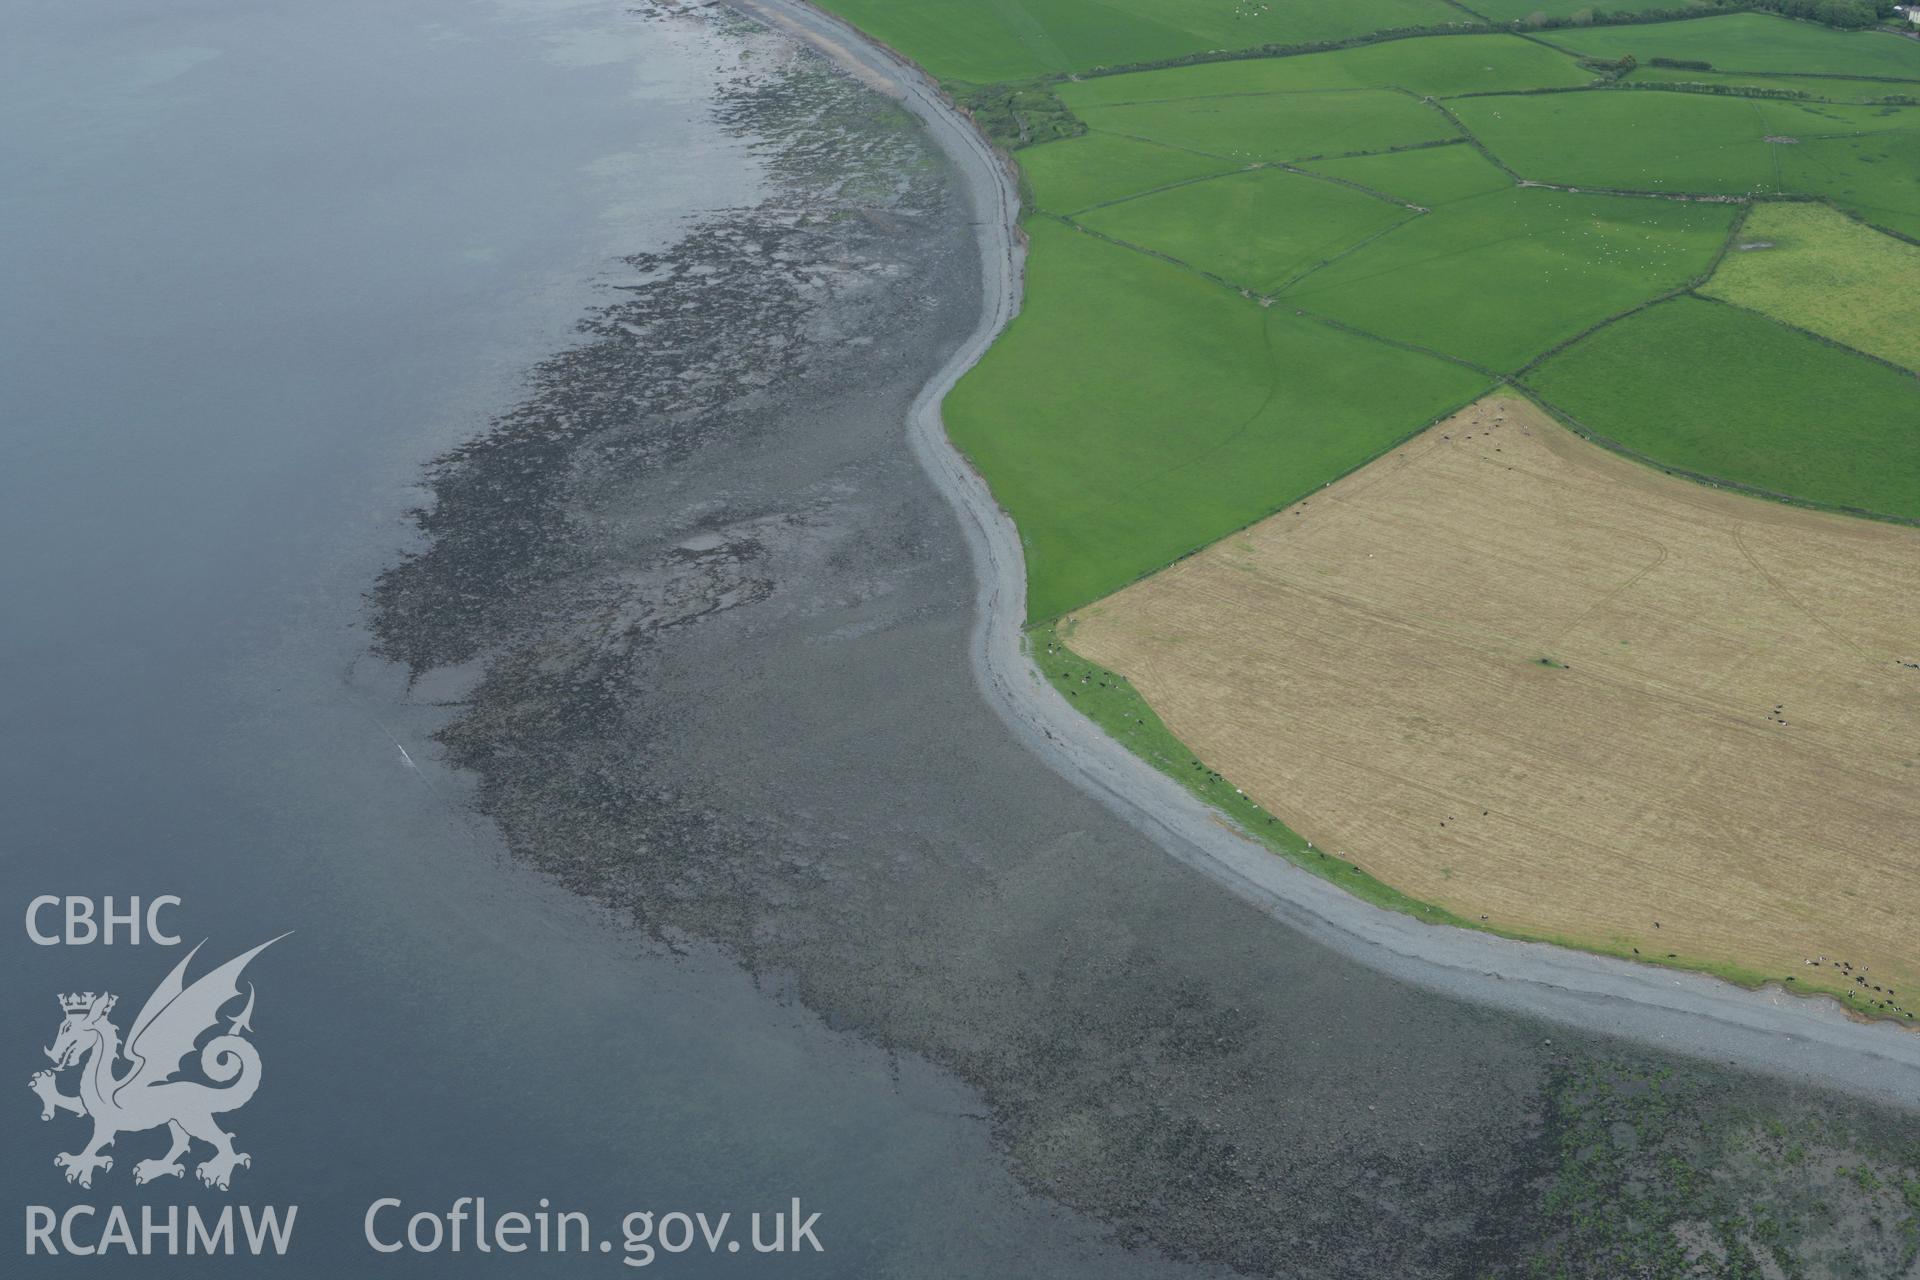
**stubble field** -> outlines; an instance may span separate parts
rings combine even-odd
[[[1802,987],[1850,988],[1876,1013],[1920,1009],[1920,968],[1909,942],[1920,881],[1920,683],[1920,639],[1920,534],[1704,490],[1585,445],[1521,400],[1490,399],[1454,417],[1324,492],[1077,614],[1067,636],[1076,653],[1124,675],[1195,755],[1326,852],[1409,894],[1501,930]]]

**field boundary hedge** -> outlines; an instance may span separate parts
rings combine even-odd
[[[1134,243],[1086,225],[1069,216],[1035,209],[1037,216],[1045,217],[1118,248],[1153,258],[1201,277],[1251,300],[1258,300],[1261,296],[1249,286],[1228,279],[1213,272],[1159,250]]]
[[[1753,198],[1748,195],[1721,193],[1696,193],[1624,189],[1550,182],[1528,178],[1505,162],[1455,113],[1439,98],[1427,98],[1427,102],[1443,114],[1484,157],[1515,182],[1517,187],[1555,190],[1571,194],[1594,195],[1665,200],[1694,203],[1749,203]],[[1531,90],[1514,93],[1463,95],[1459,96],[1525,96],[1540,92],[1593,92],[1597,86],[1581,86],[1554,90]]]
[[[1867,20],[1851,25],[1823,22],[1813,17],[1787,11],[1796,0],[1745,0],[1707,9],[1695,7],[1661,10],[1594,12],[1583,22],[1574,15],[1543,15],[1537,24],[1532,17],[1512,20],[1507,26],[1517,29],[1525,27],[1528,32],[1640,25],[1656,25],[1733,16],[1745,13],[1761,13],[1827,30],[1846,32],[1866,32],[1878,26],[1878,15],[1867,5],[1861,12],[1869,14]]]
[[[1813,331],[1776,316],[1719,296],[1698,292],[1701,285],[1697,284],[1686,291],[1690,297],[1747,314],[1829,347],[1881,365],[1893,372],[1920,383],[1920,372],[1894,361],[1857,348],[1830,336]]]
[[[1340,156],[1319,158],[1297,162],[1279,164],[1275,167],[1306,177],[1346,187],[1390,204],[1419,213],[1430,212],[1428,208],[1412,201],[1340,176],[1310,171],[1297,166],[1306,163],[1324,163],[1340,159],[1363,158],[1367,156]],[[1465,140],[1456,139],[1443,143],[1395,149],[1391,151],[1368,153],[1368,155],[1391,155],[1413,150],[1430,149],[1434,146],[1459,145]]]
[[[1442,146],[1457,145],[1465,140],[1458,138],[1442,138],[1376,148],[1355,150],[1337,153],[1322,153],[1297,157],[1290,160],[1269,162],[1276,165],[1322,163],[1336,160],[1355,159],[1400,154]]]
[[[1474,146],[1489,162],[1517,183],[1524,183],[1526,180],[1488,147],[1470,127],[1439,98],[1428,99],[1436,110],[1440,111],[1460,132],[1470,145]]]
[[[1753,195],[1726,193],[1655,191],[1557,183],[1527,178],[1509,165],[1481,140],[1477,134],[1440,99],[1430,99],[1431,103],[1447,117],[1470,143],[1519,186],[1561,191],[1567,193],[1668,200],[1682,202],[1744,204],[1754,200]],[[1543,91],[1519,91],[1515,93],[1459,95],[1463,97],[1506,96],[1526,96],[1539,92],[1589,92],[1597,90],[1595,85]],[[1812,196],[1799,197],[1776,192],[1771,198],[1786,199],[1819,199]]]
[[[1515,381],[1510,385],[1581,438],[1618,455],[1667,474],[1709,487],[1743,494],[1797,508],[1841,515],[1908,527],[1920,527],[1920,520],[1866,509],[1799,497],[1705,473],[1674,466],[1640,452],[1597,432],[1526,384]]]
[[[1466,24],[1441,24],[1419,27],[1395,28],[1340,39],[1292,44],[1268,44],[1236,50],[1209,50],[1162,59],[1094,67],[1083,71],[1055,73],[1050,80],[1087,80],[1220,62],[1265,60],[1331,52],[1406,39],[1440,36],[1507,34],[1505,27],[1484,23],[1478,26]]]
[[[1432,427],[1475,403],[1497,389],[1506,380],[1491,374],[1491,383],[1467,399],[1439,413],[1323,482],[1294,494],[1249,519],[1202,542],[1194,544],[1156,565],[1141,572],[1103,593],[1044,618],[1032,619],[1028,629],[1057,624],[1075,610],[1118,593],[1275,515],[1314,493],[1351,475],[1401,447]],[[1360,331],[1351,331],[1390,345],[1399,345]],[[1463,363],[1451,357],[1444,357],[1454,364]]]
[[[1273,161],[1242,164],[1205,152],[1175,147],[1193,154],[1216,158],[1235,166],[1218,172],[1178,180],[1130,194],[1065,211],[1042,209],[1036,202],[1026,205],[1035,212],[1070,218],[1184,187],[1247,173],[1276,170],[1318,181],[1345,187],[1382,202],[1418,213],[1431,212],[1426,208],[1403,198],[1349,179],[1301,168],[1300,164],[1392,154],[1441,146],[1460,145],[1463,139],[1452,139],[1439,142],[1417,144],[1380,151],[1352,153],[1288,162]],[[1137,135],[1114,133],[1109,135],[1142,142],[1152,142]],[[1160,146],[1171,145],[1153,142]]]
[[[1062,218],[1076,218],[1083,214],[1093,212],[1188,186],[1217,180],[1221,178],[1254,171],[1245,167],[1237,167],[1210,174],[1205,174],[1178,180],[1130,194],[1065,211],[1043,209],[1036,203],[1026,206],[1034,212]],[[1113,135],[1124,137],[1132,135]]]
[[[1451,95],[1449,100],[1496,97],[1535,96],[1631,90],[1703,93],[1718,96],[1747,97],[1770,100],[1830,101],[1800,90],[1768,89],[1757,86],[1729,85],[1692,81],[1639,81],[1620,79],[1600,79],[1588,85],[1566,86],[1547,86],[1515,90],[1485,90]],[[1840,105],[1878,105],[1874,103],[1841,103]]]
[[[1712,72],[1717,75],[1736,75],[1761,78],[1817,79],[1902,84],[1920,83],[1920,77],[1903,77],[1867,74],[1785,71],[1751,71],[1714,67]]]
[[[1810,201],[1824,204],[1834,211],[1868,229],[1915,247],[1920,247],[1920,239],[1906,233],[1877,224],[1861,214],[1840,205],[1828,197],[1813,197]],[[1783,202],[1799,202],[1791,199],[1784,199]]]
[[[1471,360],[1408,341],[1392,338],[1356,327],[1329,316],[1299,308],[1293,308],[1294,314],[1342,333],[1414,354],[1422,355],[1456,365],[1487,378],[1496,384],[1505,380],[1506,375]]]
[[[1429,211],[1412,206],[1402,205],[1399,207],[1415,209],[1412,213],[1333,254],[1301,270],[1274,287],[1270,294],[1265,295],[1265,299],[1276,300],[1287,291],[1311,276],[1416,220]],[[1305,175],[1313,178],[1323,175]]]
[[[1833,102],[1801,90],[1779,89],[1748,85],[1725,85],[1713,82],[1685,81],[1666,82],[1650,81],[1622,81],[1605,87],[1614,90],[1628,90],[1691,93],[1713,96],[1739,97],[1768,100]]]
[[[1824,203],[1849,217],[1853,218],[1865,227],[1910,245],[1920,247],[1920,239],[1905,232],[1873,222],[1866,218],[1839,206],[1827,197],[1806,197],[1809,202]]]
[[[1696,282],[1689,282],[1618,313],[1608,316],[1541,352],[1510,375],[1510,380],[1519,385],[1521,380],[1538,369],[1542,364],[1608,327],[1631,318],[1649,309],[1687,294],[1694,288]]]
[[[1513,373],[1511,378],[1515,385],[1545,362],[1607,327],[1630,318],[1653,307],[1689,294],[1710,280],[1719,268],[1751,214],[1753,201],[1746,201],[1731,222],[1727,233],[1706,268],[1683,285],[1602,320],[1542,352]]]
[[[1735,68],[1712,67],[1712,73],[1718,75],[1771,78],[1813,79],[1899,84],[1920,84],[1920,78],[1877,75],[1800,71],[1752,71]]]
[[[1232,280],[1167,252],[1129,241],[1080,222],[1077,215],[1129,202],[1137,197],[1125,197],[1066,214],[1035,208],[1034,213],[1120,248],[1151,257],[1191,273],[1266,307],[1274,305],[1280,294],[1303,279],[1430,212],[1352,183],[1284,165],[1262,165],[1308,179],[1349,187],[1389,205],[1408,211],[1402,218],[1329,256],[1316,262],[1268,289]],[[1140,195],[1148,195],[1257,170],[1250,169],[1206,176],[1172,184]],[[1483,368],[1436,351],[1410,346],[1406,348],[1468,366],[1475,371],[1498,376]],[[1354,329],[1356,336],[1370,337],[1392,345],[1406,345]],[[1303,311],[1296,313],[1317,320],[1324,319]]]
[[[1717,272],[1744,229],[1752,214],[1754,203],[1750,201],[1738,211],[1730,226],[1726,236],[1705,271],[1695,278],[1690,287],[1697,288],[1710,281]]]

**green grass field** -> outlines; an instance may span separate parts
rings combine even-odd
[[[1018,158],[1039,209],[1065,214],[1203,177],[1239,170],[1243,165],[1183,149],[1097,132],[1021,150]]]
[[[1188,184],[1094,210],[1077,219],[1101,233],[1166,254],[1192,266],[1258,292],[1268,292],[1354,245],[1415,216],[1411,210],[1337,183],[1275,169],[1264,169]]]
[[[1642,13],[1654,10],[1672,10],[1690,7],[1686,0],[1600,0],[1599,4],[1591,0],[1463,0],[1466,7],[1491,21],[1503,23],[1518,22],[1524,24],[1536,14],[1552,18],[1570,18],[1582,12]],[[1711,6],[1695,0],[1693,6],[1708,11]]]
[[[1737,92],[1762,93],[1771,90],[1803,93],[1815,98],[1844,103],[1876,103],[1886,98],[1902,96],[1920,99],[1920,84],[1863,79],[1765,74],[1724,73],[1643,65],[1624,78],[1626,83],[1702,84]]]
[[[1920,380],[1737,308],[1699,299],[1684,298],[1661,304],[1599,331],[1546,362],[1526,380],[1529,387],[1598,436],[1672,467],[1822,504],[1920,520]]]
[[[1379,155],[1317,161],[1305,166],[1310,171],[1354,183],[1412,204],[1434,208],[1513,187],[1513,181],[1469,145],[1447,145]]]
[[[1798,194],[1829,198],[1875,224],[1920,237],[1920,108],[1835,104],[1658,92],[1600,91],[1546,95],[1476,97],[1450,103],[1466,127],[1504,163],[1529,179],[1567,185],[1650,192],[1755,195]]]
[[[1196,151],[1234,162],[1283,162],[1383,150],[1457,138],[1458,132],[1442,113],[1409,96],[1380,89],[1209,97],[1167,102],[1122,103],[1074,109],[1092,130],[1145,139]]]
[[[1739,247],[1728,255],[1702,292],[1765,314],[1915,370],[1920,370],[1920,248],[1886,237],[1825,206],[1812,204],[1769,204],[1756,207],[1740,232]]]
[[[1123,102],[1156,101],[1241,94],[1376,88],[1395,88],[1425,96],[1584,85],[1594,79],[1573,57],[1511,34],[1442,36],[1394,40],[1337,51],[1276,58],[1223,61],[1120,76],[1099,77],[1058,85],[1061,98],[1076,109]]]
[[[1276,0],[1263,4],[1218,0],[914,0],[826,0],[822,6],[911,57],[940,79],[985,84],[1169,58],[1218,49],[1237,50],[1272,44],[1293,45],[1346,38],[1384,29],[1418,27],[1462,21],[1466,15],[1443,0]]]
[[[1507,189],[1456,203],[1414,221],[1358,252],[1308,277],[1283,295],[1282,303],[1333,317],[1370,332],[1418,344],[1511,373],[1553,346],[1620,312],[1685,285],[1709,270],[1735,214],[1735,206],[1568,194],[1540,189]]]
[[[1732,194],[1775,193],[1778,179],[1768,135],[1775,132],[1766,113],[1779,104],[1741,98],[1649,92],[1611,91],[1601,92],[1461,99],[1448,104],[1468,127],[1502,162],[1532,180],[1624,190]]]
[[[1343,333],[1249,301],[1192,273],[1045,219],[1029,222],[1032,244],[1026,305],[1004,336],[949,397],[943,410],[951,437],[992,483],[996,497],[1018,523],[1028,558],[1030,616],[1041,620],[1093,600],[1319,487],[1487,389],[1488,380],[1453,364]]]
[[[1897,77],[1920,80],[1920,42],[1873,31],[1847,32],[1760,12],[1666,23],[1556,30],[1542,34],[1551,43],[1587,56],[1613,60],[1629,54],[1645,65],[1654,57],[1708,62],[1715,71],[1770,71],[1847,76]]]
[[[1906,107],[1899,115],[1909,127],[1856,136],[1810,137],[1794,147],[1777,147],[1783,184],[1786,189],[1824,195],[1870,223],[1920,241],[1920,109]]]

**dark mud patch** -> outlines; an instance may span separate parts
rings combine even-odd
[[[440,741],[518,857],[615,908],[666,949],[690,940],[725,947],[771,991],[798,999],[833,1025],[942,1063],[981,1090],[997,1137],[1026,1185],[1109,1224],[1121,1240],[1258,1274],[1370,1277],[1526,1276],[1543,1256],[1569,1275],[1626,1275],[1582,1260],[1593,1239],[1565,1179],[1592,1104],[1568,1083],[1599,1061],[1595,1045],[1402,985],[1317,948],[1167,857],[1015,745],[974,688],[967,657],[974,585],[957,524],[910,454],[903,423],[913,396],[974,325],[980,301],[972,233],[949,171],[911,117],[807,55],[743,34],[753,72],[733,79],[714,109],[767,158],[772,190],[756,207],[715,212],[672,247],[617,263],[574,345],[529,371],[523,399],[431,467],[416,546],[370,592],[378,650],[412,669],[422,700],[459,699]],[[1669,1070],[1716,1097],[1745,1083],[1636,1056],[1621,1071]],[[1780,1103],[1794,1117],[1830,1114],[1816,1099]],[[1660,1235],[1664,1223],[1637,1216],[1615,1230]],[[1684,1149],[1717,1152],[1699,1126]],[[1700,1218],[1688,1193],[1671,1212]]]

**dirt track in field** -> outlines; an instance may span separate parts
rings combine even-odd
[[[1315,843],[1412,895],[1509,929],[1656,958],[1727,964],[1809,985],[1841,987],[1920,1011],[1920,668],[1920,599],[1920,532],[1781,507],[1676,480],[1578,441],[1524,402],[1495,398],[1470,408],[1336,486],[1078,614],[1070,642],[1082,655],[1128,675],[1175,732],[1206,761]]]

